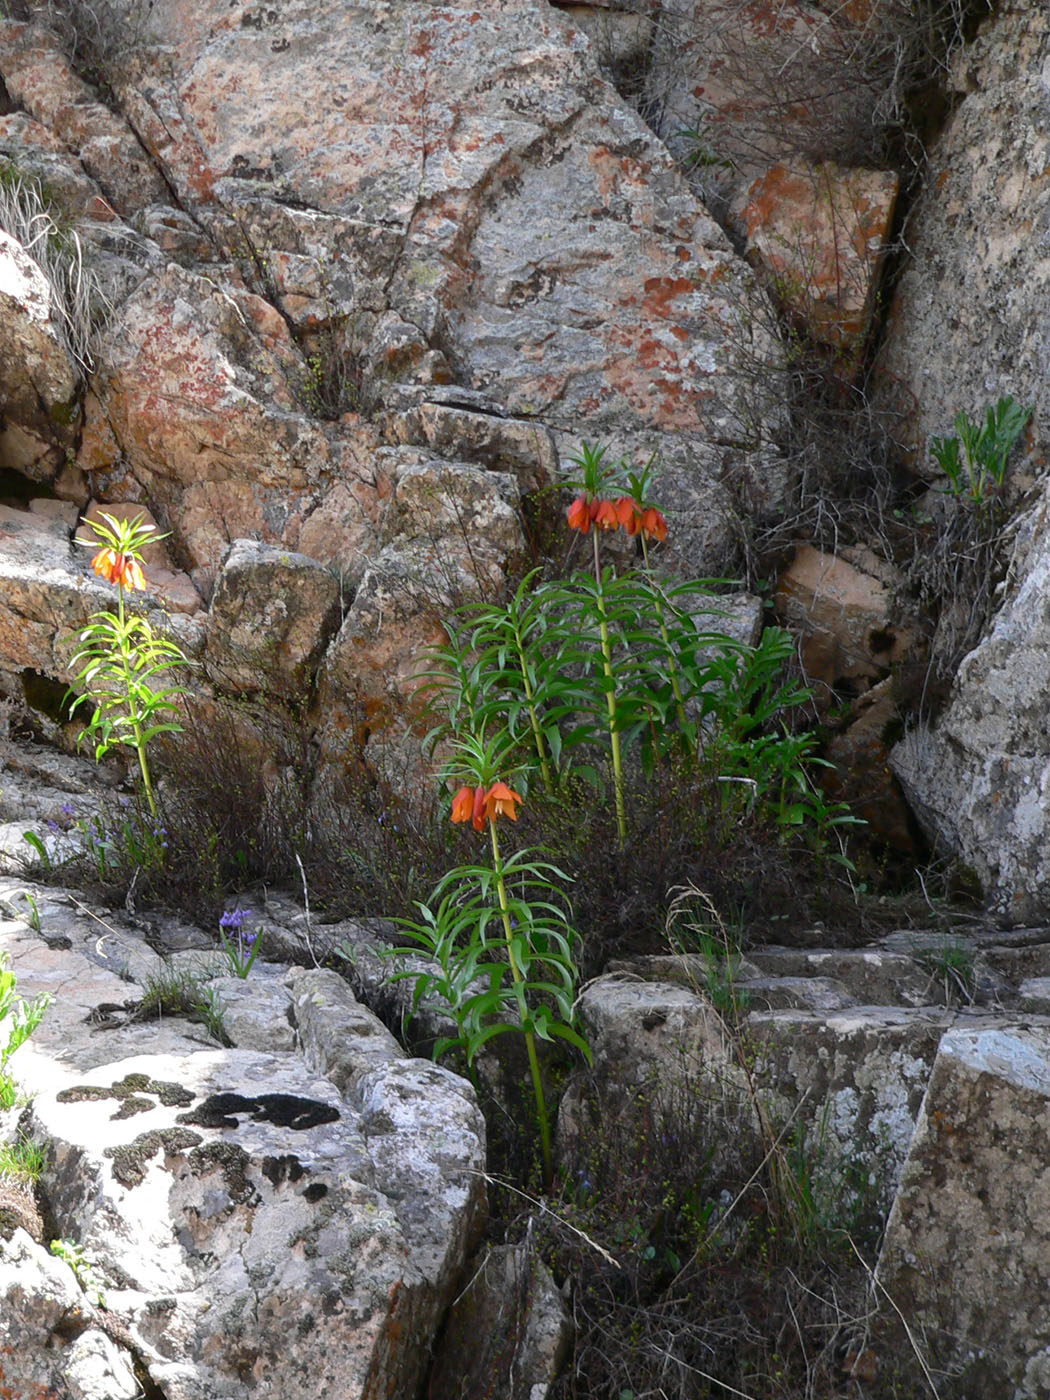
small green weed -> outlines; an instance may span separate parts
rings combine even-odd
[[[202,1024],[219,1043],[225,1045],[231,1044],[223,1025],[221,1009],[214,990],[207,987],[208,977],[220,974],[222,970],[218,965],[211,972],[205,973],[167,969],[148,980],[136,1013],[141,1017],[185,1016]]]
[[[63,1238],[51,1240],[50,1252],[69,1266],[88,1300],[95,1306],[101,1309],[106,1309],[106,1303],[99,1279],[94,1272],[97,1262],[92,1253],[73,1240]]]
[[[18,1101],[16,1088],[7,1068],[9,1059],[39,1025],[52,998],[42,993],[30,1002],[17,995],[15,974],[11,971],[7,954],[0,951],[0,1039],[0,1107],[10,1108]]]
[[[972,947],[958,940],[946,939],[939,947],[918,949],[912,954],[940,986],[947,1004],[960,1001],[968,1005],[974,1001],[977,985],[976,953]]]

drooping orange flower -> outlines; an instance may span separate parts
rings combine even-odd
[[[487,795],[485,787],[479,785],[475,790],[472,811],[472,823],[476,831],[480,831],[484,829],[487,813],[486,801]]]
[[[576,498],[568,508],[568,523],[570,528],[585,534],[589,533],[591,524],[591,511],[590,504],[582,494]]]
[[[497,781],[488,791],[485,804],[486,816],[491,820],[504,815],[515,821],[517,820],[516,804],[522,804],[524,799],[501,781]]]
[[[92,567],[95,573],[106,580],[128,589],[145,590],[146,586],[144,574],[140,564],[133,556],[110,549],[104,548],[97,553],[92,561]]]
[[[646,537],[661,542],[666,540],[668,532],[667,520],[662,513],[654,507],[649,507],[642,513],[641,528]]]
[[[594,513],[594,523],[596,527],[605,530],[616,530],[620,524],[615,504],[611,500],[603,499],[596,502],[596,509]]]
[[[619,498],[615,504],[616,513],[619,523],[625,530],[630,537],[636,536],[641,528],[641,521],[636,502],[630,496],[624,496]]]
[[[474,803],[474,789],[466,785],[460,788],[453,798],[451,816],[453,823],[465,822],[472,818]]]

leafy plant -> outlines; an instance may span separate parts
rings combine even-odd
[[[0,1046],[0,1107],[10,1108],[16,1100],[14,1084],[7,1070],[9,1059],[39,1025],[52,999],[46,994],[40,994],[30,1002],[16,995],[16,976],[10,969],[8,954],[0,952],[0,1035],[5,1036]]]
[[[1023,432],[1032,414],[1032,408],[1022,408],[1011,396],[1005,396],[993,407],[988,407],[983,421],[971,421],[965,411],[959,411],[954,421],[957,436],[932,439],[931,452],[938,465],[948,478],[948,493],[957,499],[964,500],[977,511],[984,510],[1004,484],[1009,453]]]
[[[456,866],[440,879],[429,902],[418,904],[419,919],[398,921],[402,932],[437,962],[437,970],[405,968],[394,979],[414,981],[414,1007],[425,1003],[447,1009],[455,1021],[458,1034],[439,1038],[434,1051],[436,1057],[454,1045],[462,1046],[470,1064],[482,1046],[496,1035],[518,1029],[525,1039],[540,1136],[545,1184],[549,1187],[553,1174],[549,1118],[535,1040],[563,1039],[589,1055],[589,1046],[573,1025],[578,970],[574,954],[575,934],[562,888],[566,875],[554,865],[525,850],[503,855],[496,823],[501,816],[516,821],[523,798],[498,777],[504,755],[499,743],[464,739],[446,770],[447,779],[467,779],[452,799],[452,822],[470,822],[476,831],[489,833],[492,861]]]
[[[136,751],[147,802],[154,818],[158,812],[147,757],[148,744],[159,734],[178,732],[176,697],[186,692],[182,687],[168,683],[173,668],[187,664],[181,648],[172,640],[156,636],[147,618],[126,612],[125,589],[145,589],[141,549],[160,537],[142,516],[126,521],[104,513],[101,520],[87,522],[97,538],[89,547],[102,544],[91,564],[97,575],[118,586],[118,611],[97,612],[78,636],[80,644],[70,664],[78,669],[71,692],[70,713],[82,706],[92,706],[91,718],[78,740],[88,737],[94,742],[96,760],[100,760],[113,746],[126,745]]]

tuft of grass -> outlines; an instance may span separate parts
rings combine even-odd
[[[52,306],[63,342],[71,358],[87,374],[92,365],[91,348],[96,326],[108,309],[97,275],[86,265],[81,241],[74,227],[58,210],[45,186],[10,160],[0,160],[0,226],[25,248],[47,279],[52,291]]]
[[[137,1015],[142,1018],[181,1015],[199,1022],[218,1043],[225,1046],[232,1044],[225,1030],[216,992],[207,986],[208,974],[189,972],[169,968],[149,979],[144,987],[144,994],[137,1009]],[[216,966],[216,975],[223,970]]]
[[[20,1185],[33,1187],[39,1179],[45,1163],[45,1155],[43,1149],[30,1140],[22,1139],[15,1143],[0,1145],[0,1181],[5,1179]]]

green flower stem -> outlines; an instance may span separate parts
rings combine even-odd
[[[684,732],[686,726],[686,718],[677,662],[669,640],[659,588],[654,579],[650,565],[644,529],[640,534],[645,571],[652,587],[660,633],[669,662],[669,672],[672,689],[675,699],[678,722]]]
[[[521,634],[520,626],[515,620],[514,629],[514,639],[527,702],[527,706],[545,790],[550,796],[554,791],[554,784],[544,739],[535,704],[535,694],[530,680],[527,663],[525,642]]]
[[[594,566],[597,590],[596,594],[599,618],[603,669],[608,683],[606,691],[614,782],[614,795],[619,841],[621,848],[626,845],[627,837],[623,773],[620,737],[617,725],[617,710],[610,640],[600,565],[598,536],[596,528],[593,535]]]
[[[534,1035],[531,1031],[523,1028],[536,1104],[543,1162],[543,1176],[545,1189],[549,1190],[553,1177],[550,1129]],[[495,818],[490,816],[489,824],[496,882],[510,968],[514,982],[521,985],[523,978],[513,951],[512,928]]]
[[[146,754],[146,748],[139,719],[133,712],[131,716],[133,734],[146,796],[151,814],[155,820],[158,814]],[[121,663],[124,674],[125,686],[125,694],[130,698],[133,691],[133,679],[128,661],[128,647],[125,635],[125,610],[123,585],[118,583],[118,622],[121,639]]]

